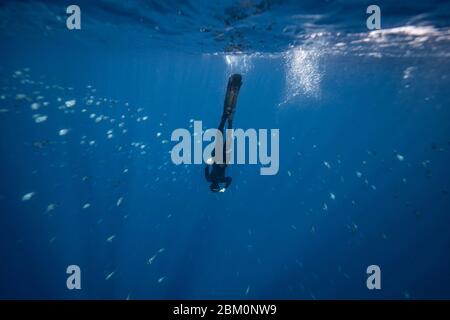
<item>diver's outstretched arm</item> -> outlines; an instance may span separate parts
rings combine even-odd
[[[226,177],[225,182],[225,186],[224,186],[226,190],[228,188],[232,181],[232,178],[230,177]]]
[[[210,174],[209,166],[207,166],[209,165],[205,166],[205,172],[204,170],[205,177],[208,182],[212,182],[212,180]]]

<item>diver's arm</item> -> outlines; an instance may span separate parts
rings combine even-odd
[[[224,188],[227,189],[231,183],[232,182],[232,178],[230,177],[226,177],[225,180],[225,184]]]
[[[206,165],[205,168],[205,172],[204,170],[205,177],[208,182],[212,182],[209,170],[209,165]]]

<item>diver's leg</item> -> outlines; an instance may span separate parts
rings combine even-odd
[[[222,140],[224,147],[225,145],[224,140],[225,142],[224,131],[225,123],[227,119],[227,116],[224,114],[223,113],[221,120],[217,129],[219,130],[222,136]],[[211,155],[212,155],[213,158],[215,158],[216,148],[214,148]],[[216,136],[216,145],[218,140],[219,142],[218,136]],[[223,158],[224,153],[223,152],[222,156]],[[223,162],[222,159],[221,160],[220,162]]]
[[[230,119],[228,121],[228,129],[232,129],[232,121],[234,120]]]
[[[237,99],[242,82],[242,76],[238,74],[233,74],[229,79],[226,93],[224,103],[224,109],[223,113],[225,114],[227,118],[231,120],[233,119],[236,107]]]
[[[222,134],[223,135],[225,123],[227,119],[227,116],[224,114],[223,114],[219,125],[218,128],[218,129]]]
[[[231,155],[233,144],[233,138],[231,130],[233,129],[232,124],[232,119],[228,119],[228,126],[225,136],[224,134],[223,148],[223,152],[225,160],[225,164],[229,164],[230,163],[230,159],[229,158]],[[228,144],[227,142],[229,142],[229,146]]]

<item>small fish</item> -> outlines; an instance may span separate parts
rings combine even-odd
[[[44,115],[36,115],[36,117],[34,117],[35,123],[40,123],[45,122],[48,118],[48,116]]]
[[[46,211],[47,213],[54,210],[56,208],[56,204],[52,203],[48,205]]]
[[[161,283],[165,280],[166,276],[164,276],[158,279],[158,283]]]
[[[67,134],[69,130],[70,129],[62,129],[60,130],[59,131],[59,136],[63,136]]]
[[[150,264],[148,265],[152,264],[155,259],[156,259],[157,255],[155,253],[155,255],[148,259],[147,264]]]
[[[115,273],[114,271],[110,273],[105,277],[105,279],[106,281],[110,279]]]
[[[27,201],[31,200],[31,199],[35,194],[35,192],[31,192],[26,194],[22,197],[22,201]]]
[[[76,100],[69,100],[65,102],[65,106],[68,108],[70,108],[74,106],[75,106],[76,102]]]

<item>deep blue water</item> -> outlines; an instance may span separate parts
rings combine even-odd
[[[450,92],[450,10],[448,1],[409,1],[379,2],[382,12],[382,30],[369,32],[365,25],[367,3],[363,1],[80,1],[82,30],[66,30],[66,2],[4,1],[0,2],[0,156],[0,298],[103,299],[450,299],[450,194]],[[280,167],[277,176],[260,176],[260,165],[233,165],[227,171],[234,181],[225,193],[212,194],[203,175],[204,165],[173,165],[169,152],[175,143],[170,141],[171,132],[178,128],[192,129],[192,120],[202,120],[204,129],[218,126],[228,76],[236,71],[244,76],[233,126],[240,128],[280,128]],[[82,290],[66,289],[66,267],[74,264],[80,266]],[[371,264],[380,265],[382,290],[368,290],[366,268]],[[65,105],[75,99],[75,106]]]

